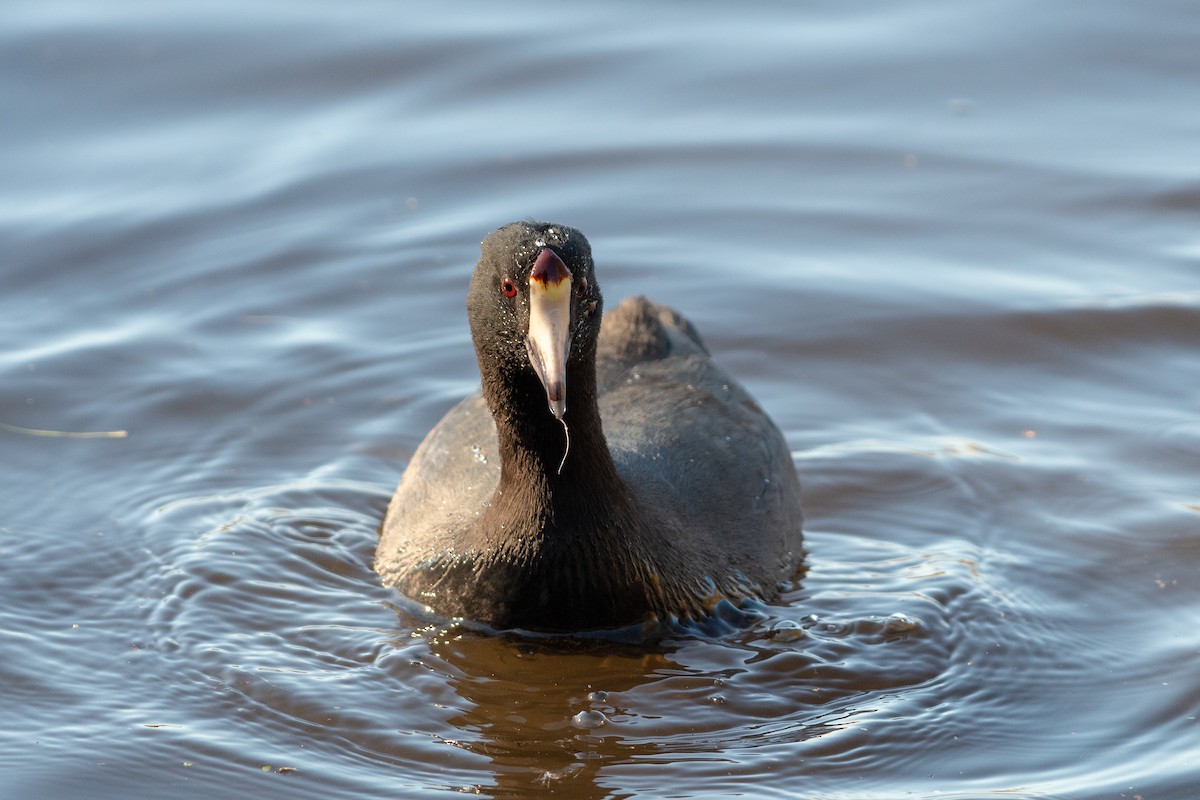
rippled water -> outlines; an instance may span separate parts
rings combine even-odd
[[[760,4],[497,5],[116,3],[8,3],[0,14],[1,422],[0,565],[0,784],[5,798],[452,796],[709,797],[1195,798],[1200,795],[1200,105],[1199,6],[1181,2]],[[638,643],[496,636],[413,614],[370,570],[377,526],[406,459],[439,416],[477,381],[462,305],[478,242],[491,227],[525,216],[576,224],[590,236],[608,299],[642,292],[684,311],[785,430],[805,487],[808,568],[779,605],[748,608],[735,631]],[[129,432],[125,439],[49,436],[20,431]]]

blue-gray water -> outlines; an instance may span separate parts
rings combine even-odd
[[[0,424],[49,431],[129,431],[126,438],[66,438],[0,429],[0,794],[5,798],[315,798],[488,796],[890,798],[1198,798],[1200,787],[1200,5],[1187,2],[1099,2],[635,3],[44,3],[16,0],[0,13]],[[805,487],[809,570],[793,591],[740,632],[638,645],[581,646],[486,636],[408,615],[369,570],[378,523],[407,458],[437,418],[477,381],[462,305],[467,279],[486,231],[518,217],[552,218],[588,233],[609,302],[639,292],[681,309],[784,429]]]

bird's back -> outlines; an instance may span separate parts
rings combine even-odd
[[[676,311],[639,297],[624,301],[604,317],[597,358],[601,416],[610,451],[622,479],[641,500],[663,510],[685,540],[677,544],[724,560],[770,596],[776,582],[790,578],[801,553],[800,487],[786,442],[779,430],[743,387],[714,362],[693,326]]]

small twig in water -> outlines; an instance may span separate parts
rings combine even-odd
[[[0,429],[19,434],[32,436],[66,438],[109,438],[114,439],[128,437],[128,432],[124,430],[110,431],[98,431],[80,432],[33,429],[8,424],[0,422]]]

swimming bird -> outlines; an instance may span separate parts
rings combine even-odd
[[[615,628],[654,621],[702,621],[720,601],[772,600],[803,559],[799,481],[784,436],[746,390],[716,364],[693,326],[678,312],[640,297],[626,300],[606,314],[589,243],[579,230],[559,224],[517,221],[487,235],[466,296],[468,317],[483,388],[451,409],[422,442],[405,469],[382,526],[374,566],[384,583],[442,615],[465,618],[501,629],[565,632]]]

